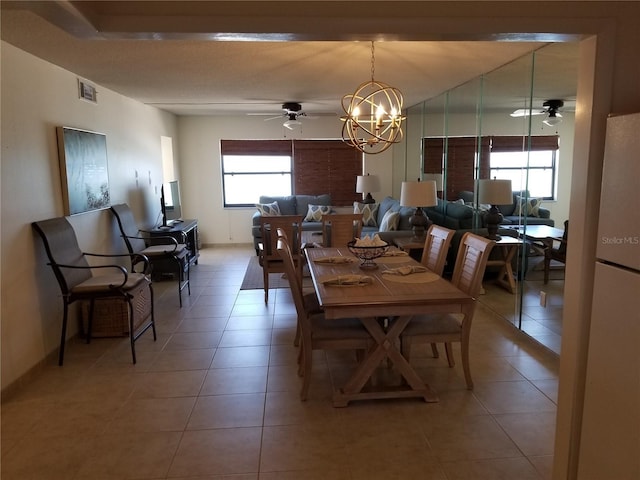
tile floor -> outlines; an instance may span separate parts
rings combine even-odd
[[[158,342],[147,334],[137,342],[138,364],[132,366],[127,338],[94,340],[89,346],[78,340],[71,341],[62,369],[52,362],[38,377],[2,405],[2,480],[198,479],[203,480],[346,479],[427,479],[442,480],[551,479],[559,358],[520,332],[483,303],[479,305],[472,330],[471,363],[476,389],[467,392],[460,366],[449,369],[444,358],[434,359],[417,347],[411,362],[439,393],[440,403],[427,404],[415,399],[355,402],[343,409],[331,406],[332,381],[339,384],[353,365],[353,355],[316,352],[312,385],[307,403],[298,401],[300,381],[296,374],[296,352],[292,344],[296,319],[288,289],[273,290],[265,306],[262,290],[238,291],[249,257],[255,253],[248,247],[203,249],[199,264],[192,269],[192,292],[180,310],[172,281],[155,283]]]
[[[514,296],[499,286],[486,282],[485,287],[487,294],[480,297],[480,301],[499,315],[507,319],[515,325],[519,325],[519,303],[522,302],[522,310],[521,327],[524,332],[549,349],[559,355],[561,351],[562,317],[564,298],[564,269],[552,270],[549,282],[544,285],[541,271],[529,271],[526,280],[517,285],[518,289],[523,288],[521,298],[519,289]],[[540,302],[540,294],[543,290],[546,294],[546,306],[542,306]]]

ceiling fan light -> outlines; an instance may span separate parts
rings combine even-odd
[[[296,126],[301,126],[302,124],[300,121],[296,120],[288,120],[283,123],[283,126],[291,130]]]
[[[549,126],[554,126],[562,122],[562,119],[560,114],[556,114],[556,112],[554,111],[550,111],[548,117],[542,122],[545,124]]]

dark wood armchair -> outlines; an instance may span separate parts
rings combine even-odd
[[[563,263],[566,263],[566,256],[568,232],[568,220],[565,220],[564,225],[564,233],[562,238],[556,246],[557,240],[552,239],[548,239],[545,241],[544,260],[544,284],[547,284],[549,280],[549,274],[551,267],[551,262],[552,260]]]

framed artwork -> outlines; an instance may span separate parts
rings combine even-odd
[[[65,127],[57,127],[58,146],[61,174],[65,215],[72,215],[110,207],[110,201],[106,139],[104,134]]]

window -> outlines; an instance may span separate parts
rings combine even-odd
[[[278,196],[287,196],[292,194],[291,156],[230,155],[223,155],[222,160],[223,176],[224,206],[252,206],[257,203],[259,195]]]
[[[531,197],[551,200],[555,198],[557,154],[558,150],[558,136],[533,136],[529,137],[515,136],[493,136],[492,141],[490,159],[490,178],[507,179],[511,180],[513,191],[528,190]]]
[[[550,199],[554,198],[556,151],[533,151],[531,152],[505,152],[491,153],[490,164],[491,162],[490,178],[507,179],[511,180],[513,191],[528,190],[531,197]],[[526,175],[528,169],[528,182]]]
[[[362,174],[362,154],[340,140],[221,140],[221,158],[224,207],[248,207],[257,204],[260,196],[286,196],[294,194],[304,194],[309,195],[330,194],[334,205],[348,205],[361,197],[355,192],[356,176]]]
[[[222,140],[221,145],[221,159],[224,203],[224,207],[235,207],[254,206],[258,201],[260,195],[275,196],[286,196],[292,194],[292,168],[291,141],[242,141]]]

